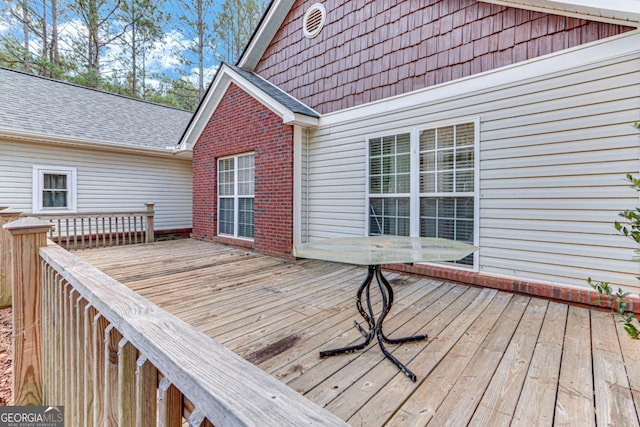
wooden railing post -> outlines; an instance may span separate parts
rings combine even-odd
[[[39,248],[47,245],[47,233],[53,225],[46,221],[33,218],[22,218],[3,225],[3,228],[11,233],[12,259],[13,325],[14,347],[14,376],[13,387],[14,405],[21,406],[42,405],[42,286],[41,263],[39,255]]]
[[[11,276],[11,238],[9,232],[1,227],[1,226],[18,218],[22,212],[10,208],[0,207],[0,308],[10,307],[12,303]]]
[[[152,202],[145,203],[148,214],[146,218],[146,243],[150,243],[154,242],[155,238],[154,233],[154,203]]]

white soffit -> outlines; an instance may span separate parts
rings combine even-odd
[[[640,0],[566,0],[562,1],[548,0],[480,0],[484,2],[560,15],[570,16],[578,18],[629,26],[640,27]]]

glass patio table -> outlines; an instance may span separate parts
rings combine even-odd
[[[477,247],[461,242],[438,238],[428,238],[393,236],[373,236],[369,237],[357,237],[328,239],[295,245],[292,253],[297,257],[368,266],[368,274],[356,292],[356,307],[366,324],[366,328],[354,321],[356,327],[364,337],[364,342],[345,347],[321,351],[320,358],[362,350],[368,346],[375,337],[384,355],[415,383],[417,376],[387,350],[384,344],[398,344],[428,339],[427,334],[395,338],[387,337],[383,331],[383,321],[390,311],[394,300],[393,289],[381,271],[381,265],[407,263],[453,261],[462,259],[477,250]],[[371,302],[370,289],[374,276],[381,294],[382,306],[377,318]],[[365,297],[366,311],[362,303],[363,292]]]

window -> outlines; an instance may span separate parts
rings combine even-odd
[[[374,138],[368,140],[369,158],[369,186],[368,209],[369,235],[397,235],[445,238],[475,244],[476,182],[476,141],[475,122],[424,129],[410,133]],[[473,265],[474,255],[470,256],[457,263]]]
[[[369,235],[394,235],[409,236],[410,226],[410,133],[371,139],[369,143],[369,208],[370,212],[369,229]]]
[[[474,244],[475,167],[474,123],[460,124],[421,131],[419,139],[420,163],[420,237],[439,237]],[[457,263],[473,264],[473,256],[471,255]]]
[[[239,155],[218,160],[218,234],[239,238],[253,239],[254,235],[254,154]]]
[[[34,213],[53,213],[76,212],[76,168],[44,166],[33,166],[33,186],[32,209]]]

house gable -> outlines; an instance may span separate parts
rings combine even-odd
[[[319,114],[256,74],[243,70],[227,64],[222,64],[202,101],[185,131],[177,148],[178,152],[191,150],[198,140],[209,121],[226,95],[230,86],[234,85],[253,98],[279,117],[283,123],[299,125],[306,127],[317,127]]]
[[[313,1],[296,1],[255,68],[255,72],[322,114],[340,110],[484,72],[629,31],[630,27],[469,0],[440,0],[426,5],[422,2],[398,2],[393,6],[385,2],[367,1],[325,2],[327,17],[325,26],[317,37],[309,40],[302,35],[301,22],[304,13]]]
[[[473,239],[482,248],[472,269],[425,265],[400,266],[403,270],[454,280],[575,301],[588,293],[585,277],[602,277],[625,286],[638,275],[638,265],[628,260],[630,243],[611,233],[611,222],[619,211],[637,204],[637,195],[620,180],[627,173],[637,171],[637,131],[631,126],[638,114],[639,31],[628,31],[640,21],[638,14],[629,13],[630,26],[621,25],[626,13],[603,8],[624,4],[619,0],[613,0],[606,6],[592,0],[492,0],[481,2],[466,0],[431,0],[408,2],[320,0],[329,14],[325,27],[315,39],[302,39],[301,18],[314,1],[294,1],[286,19],[263,22],[275,36],[265,44],[259,29],[238,66],[259,75],[322,114],[312,133],[293,125],[292,145],[277,144],[286,158],[293,151],[293,185],[286,170],[278,186],[284,198],[263,186],[261,200],[286,201],[293,190],[293,222],[285,211],[282,219],[272,216],[280,236],[293,235],[293,242],[372,234],[371,220],[409,220],[410,235],[449,235],[457,220],[470,220],[470,208],[458,218],[458,198],[473,199]],[[234,135],[198,167],[209,168],[210,179],[215,179],[216,159],[247,148],[245,135],[275,124],[273,110],[260,121],[247,116],[252,108],[239,109],[233,125],[224,120],[226,95],[211,119],[212,133]],[[408,141],[410,145],[409,186],[396,193],[398,187],[382,194],[371,191],[371,176],[384,172],[392,181],[398,170],[372,167],[372,140]],[[474,188],[457,191],[457,155],[446,156],[448,136],[474,124]],[[444,183],[453,163],[455,191],[422,191],[422,176],[443,173]],[[260,227],[270,231],[250,242],[259,252],[290,255],[284,241],[265,241],[273,236],[266,221]],[[215,180],[196,193],[209,199],[200,205],[215,241]],[[437,135],[435,147],[422,149],[422,135]],[[193,153],[200,158],[200,145],[207,146],[208,127]],[[273,0],[272,5],[282,13],[284,1]],[[461,61],[464,44],[470,59]],[[252,99],[252,91],[245,91],[242,99]],[[399,160],[406,151],[389,154]],[[408,200],[409,212],[398,208]],[[392,202],[379,208],[382,197]],[[292,231],[280,226],[292,223]],[[446,198],[455,204],[440,204]],[[550,10],[560,5],[557,15]]]
[[[280,256],[290,256],[293,237],[293,125],[283,123],[282,118],[234,83],[230,83],[199,137],[193,149],[193,177],[194,181],[193,222],[193,237],[201,240],[234,243],[250,247],[262,253]],[[218,236],[217,165],[218,158],[243,154],[255,153],[254,241],[232,239]]]

